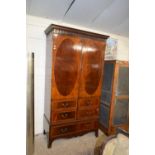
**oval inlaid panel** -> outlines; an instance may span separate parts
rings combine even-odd
[[[85,77],[85,89],[87,93],[91,95],[92,94],[95,92],[99,84],[101,76],[101,70],[102,54],[101,56],[102,52],[99,49],[96,44],[92,43],[90,45],[90,42],[88,46],[87,44],[85,56],[86,56],[86,63],[85,70],[86,68],[85,74],[86,72]]]
[[[58,90],[61,95],[66,96],[70,94],[73,89],[77,79],[78,69],[78,62],[77,58],[78,50],[77,52],[74,48],[74,44],[72,40],[70,39],[66,39],[64,40],[63,40],[58,49],[56,55],[55,67],[54,68],[55,79],[57,87]]]

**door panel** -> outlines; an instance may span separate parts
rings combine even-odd
[[[129,68],[125,66],[121,66],[120,68],[119,66],[118,80],[117,84],[116,93],[117,96],[122,95],[129,95]]]
[[[54,44],[53,48],[54,52],[53,54],[52,79],[52,99],[60,99],[73,98],[78,96],[78,85],[80,66],[81,51],[82,45],[81,47],[81,42],[80,38],[72,36],[62,35],[57,35],[59,36],[54,36]]]
[[[113,121],[113,125],[115,125],[128,124],[129,120],[129,100],[127,99],[116,99],[114,107]]]
[[[105,104],[101,103],[100,106],[100,114],[99,121],[104,127],[108,128],[109,126],[109,111],[110,113],[109,107],[105,106]]]
[[[100,96],[101,92],[101,81],[103,62],[105,46],[105,42],[103,42],[91,39],[84,39],[83,43],[82,56],[82,67],[81,71],[80,80],[79,96],[82,97],[99,96]]]

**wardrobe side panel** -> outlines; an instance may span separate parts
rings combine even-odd
[[[44,114],[45,114],[47,119],[50,120],[51,104],[51,92],[52,82],[51,78],[52,64],[52,43],[53,45],[52,40],[52,31],[50,34],[46,36],[46,52],[45,63],[46,61],[45,68],[45,99],[44,110]]]

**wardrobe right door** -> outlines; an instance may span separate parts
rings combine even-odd
[[[106,47],[106,43],[102,41],[98,40],[90,39],[85,39],[83,40],[82,57],[81,73],[80,77],[79,96],[80,97],[87,97],[100,96],[101,94],[101,81],[103,64],[105,47]]]

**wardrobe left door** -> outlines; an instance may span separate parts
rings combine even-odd
[[[81,61],[81,57],[82,45],[81,40],[79,37],[71,35],[58,34],[54,34],[53,37],[53,57],[52,64],[53,62],[52,69],[52,86],[51,91],[52,99],[56,100],[59,99],[66,99],[77,98],[78,96],[78,90],[79,76]]]

